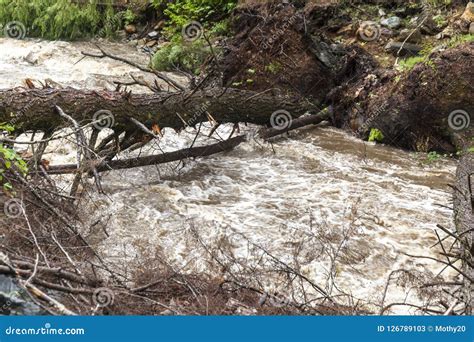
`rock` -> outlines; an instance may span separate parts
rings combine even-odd
[[[137,46],[138,44],[138,42],[135,38],[134,40],[130,40],[127,44],[133,46]]]
[[[150,39],[158,39],[159,35],[160,34],[156,31],[152,31],[148,33],[147,36]]]
[[[384,17],[386,14],[386,13],[381,7],[378,11],[378,13],[380,17]]]
[[[416,56],[423,49],[418,45],[410,43],[394,42],[390,42],[385,46],[385,50],[395,55],[396,56]],[[400,51],[400,53],[397,52]]]
[[[151,48],[152,47],[156,45],[157,43],[157,41],[155,40],[151,40],[147,42],[146,45],[146,46]]]
[[[4,275],[0,275],[0,315],[41,315],[45,313],[29,296],[21,287],[17,286],[15,280]]]
[[[437,30],[437,26],[433,19],[431,18],[427,20],[426,20],[424,24],[422,25],[420,29],[422,33],[422,34],[431,36],[436,34],[436,33],[440,31],[441,30]]]
[[[404,42],[405,40],[410,43],[420,43],[422,40],[422,35],[420,30],[418,29],[413,30],[411,29],[405,29],[401,31],[399,36],[397,37],[397,41],[400,42]]]
[[[414,26],[417,25],[419,17],[414,17],[410,19],[409,24],[410,26]]]
[[[164,20],[160,20],[157,25],[154,26],[154,30],[156,31],[160,31],[164,28],[166,24],[166,20],[162,19]]]
[[[29,52],[27,56],[24,57],[24,60],[29,63],[29,64],[34,65],[38,64],[39,59],[37,54],[36,54],[32,51],[30,52]]]
[[[455,34],[454,28],[448,27],[443,30],[443,31],[436,35],[436,38],[439,39],[450,38],[454,36]]]
[[[470,23],[474,22],[474,2],[469,2],[467,5],[465,10],[461,17],[461,19],[462,19]]]
[[[399,17],[393,16],[395,17],[390,17],[386,19],[382,19],[380,23],[382,24],[380,25],[387,27],[391,29],[396,29],[400,27],[401,25],[401,20]]]
[[[126,25],[124,29],[127,34],[133,34],[137,32],[137,29],[135,25],[129,24],[130,25]]]
[[[387,28],[381,28],[380,30],[380,34],[383,36],[391,37],[395,36],[395,32],[394,31]]]
[[[469,32],[470,34],[474,35],[474,23],[473,21],[470,25]]]

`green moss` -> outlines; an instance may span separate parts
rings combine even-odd
[[[404,71],[409,71],[413,69],[413,68],[416,64],[424,62],[427,59],[423,56],[417,56],[409,58],[406,59],[401,61],[398,66],[399,70]]]
[[[282,65],[278,62],[273,62],[266,66],[265,65],[265,70],[273,74],[277,74],[282,69]]]
[[[384,137],[383,133],[378,129],[374,128],[372,128],[370,132],[370,134],[368,140],[370,142],[375,142],[373,141],[382,142],[384,138]]]

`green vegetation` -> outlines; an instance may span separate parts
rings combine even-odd
[[[212,52],[206,41],[200,39],[193,42],[185,42],[181,37],[177,36],[174,40],[157,51],[153,57],[152,62],[152,67],[157,70],[170,71],[174,70],[177,68],[198,75],[200,72],[200,68],[206,60],[212,53]],[[215,47],[213,52],[216,52]]]
[[[234,9],[237,4],[237,0],[226,1],[228,0],[204,0],[200,1],[190,0],[178,0],[171,2],[167,0],[152,0],[151,2],[154,7],[163,11],[164,14],[170,19],[166,29],[171,35],[181,32],[182,27],[191,21],[198,21],[204,26],[209,28],[210,26],[221,25],[220,29],[225,28],[226,24],[222,24],[221,21]]]
[[[438,161],[442,157],[439,153],[435,151],[432,151],[427,154],[426,159],[428,163],[432,163]]]
[[[438,7],[451,5],[452,4],[452,0],[425,0],[427,4],[433,7]]]
[[[426,57],[422,56],[416,56],[414,57],[408,58],[404,60],[400,61],[399,66],[398,66],[401,71],[408,71],[412,70],[415,65],[426,61]]]
[[[443,27],[448,24],[446,17],[440,14],[433,17],[433,19],[438,27]]]
[[[375,142],[373,141],[382,142],[384,138],[384,137],[383,133],[378,129],[374,128],[372,128],[370,132],[370,134],[368,140],[370,142]]]
[[[419,63],[423,63],[433,68],[435,68],[434,62],[430,59],[430,55],[433,48],[433,44],[425,44],[419,56],[412,57],[401,61],[398,66],[398,69],[403,72],[409,71],[413,69],[413,67]],[[465,35],[459,34],[450,39],[446,45],[447,48],[454,48],[461,44],[470,42],[474,42],[474,35],[470,34]]]
[[[19,21],[25,26],[28,36],[37,36],[50,39],[75,39],[85,37],[89,37],[102,32],[107,36],[111,36],[118,29],[122,26],[122,22],[121,17],[124,16],[126,21],[132,20],[132,14],[127,10],[119,16],[114,10],[112,6],[112,0],[101,1],[97,0],[90,0],[86,1],[82,4],[75,3],[68,0],[0,0],[0,22],[4,25],[13,21]]]
[[[466,35],[457,35],[451,38],[447,44],[448,49],[449,48],[453,48],[464,43],[474,42],[474,35],[472,34],[468,34]]]
[[[413,69],[413,67],[419,63],[423,63],[433,68],[435,67],[433,62],[430,58],[430,55],[433,48],[433,45],[428,43],[429,44],[424,44],[419,56],[411,57],[400,61],[399,66],[398,64],[398,69],[403,72],[409,71]]]
[[[164,0],[152,0],[152,5],[163,12],[169,19],[164,30],[165,35],[170,41],[170,43],[157,51],[152,60],[152,67],[157,70],[170,71],[178,68],[197,75],[201,72],[200,68],[207,59],[211,57],[213,53],[217,54],[220,52],[218,48],[211,49],[207,40],[211,42],[218,37],[227,35],[229,31],[229,23],[227,18],[230,12],[235,8],[237,1],[210,0],[205,0],[198,2],[194,0],[179,0],[172,2]],[[198,22],[202,26],[195,29],[204,31],[197,34],[205,34],[207,39],[197,37],[198,39],[190,41],[183,39],[183,28],[192,21]]]
[[[15,168],[25,176],[28,171],[27,164],[13,149],[6,147],[0,143],[0,157],[1,161],[0,168],[0,182],[2,185],[4,190],[12,190],[12,184],[5,180],[5,172],[13,167]],[[0,130],[9,133],[14,132],[14,127],[9,124],[0,124]]]
[[[278,62],[271,62],[269,65],[265,66],[265,70],[273,74],[277,74],[282,69],[282,65]]]

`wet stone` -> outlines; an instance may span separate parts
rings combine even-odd
[[[401,20],[400,18],[395,16],[396,17],[390,17],[386,19],[382,19],[380,23],[382,24],[380,25],[387,27],[391,29],[396,29],[400,27],[401,25]]]

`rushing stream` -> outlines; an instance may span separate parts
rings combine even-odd
[[[89,212],[84,214],[84,222],[91,222],[102,217],[107,218],[106,236],[102,231],[91,231],[89,237],[108,261],[116,264],[126,272],[128,262],[135,261],[145,253],[152,253],[159,248],[177,268],[186,265],[186,270],[201,270],[207,267],[205,252],[194,246],[188,233],[191,226],[209,245],[224,240],[237,258],[251,258],[248,244],[240,233],[283,260],[291,262],[296,245],[303,246],[301,261],[302,272],[319,284],[326,284],[330,258],[319,255],[313,249],[319,245],[306,243],[310,234],[321,237],[317,241],[341,246],[334,282],[339,289],[367,302],[377,303],[381,297],[390,272],[401,268],[436,275],[443,267],[429,260],[409,258],[406,254],[436,257],[437,249],[429,247],[436,243],[435,229],[437,224],[452,228],[452,212],[448,209],[451,195],[447,184],[452,181],[456,163],[443,159],[427,164],[425,155],[410,153],[381,145],[363,142],[342,131],[326,127],[314,127],[298,131],[269,143],[252,140],[229,152],[191,161],[107,173],[102,180],[107,196],[96,195],[88,202]],[[114,89],[113,80],[126,79],[131,67],[109,59],[81,60],[80,50],[93,49],[93,44],[0,39],[0,88],[19,86],[26,77],[39,80],[50,79],[63,85],[81,88]],[[165,129],[164,137],[159,143],[159,148],[168,151],[189,146],[193,140],[195,132],[191,129],[179,134]],[[405,286],[399,285],[388,288],[386,303],[407,301],[422,304],[423,300]],[[73,145],[57,144],[46,157],[54,164],[76,161]],[[104,43],[107,49],[135,61],[147,63],[147,57],[132,46]],[[228,137],[232,128],[224,125],[216,132],[222,137]],[[160,153],[155,142],[141,153]],[[394,313],[410,313],[409,308],[394,308]],[[348,239],[342,243],[341,236],[346,233]],[[210,140],[201,137],[197,143]],[[249,132],[256,127],[245,127]],[[442,276],[450,276],[446,270]]]

